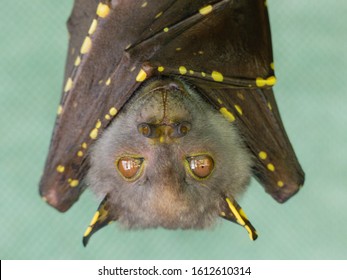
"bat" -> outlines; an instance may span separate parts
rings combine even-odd
[[[276,201],[283,203],[295,194],[304,183],[304,174],[284,128],[272,89],[275,80],[270,29],[266,0],[201,0],[197,1],[179,0],[142,1],[128,0],[97,1],[93,0],[75,0],[74,7],[67,24],[70,37],[63,90],[50,146],[40,186],[40,195],[49,204],[61,212],[67,211],[87,187],[102,201],[83,237],[84,246],[96,231],[115,220],[125,228],[163,227],[170,229],[201,229],[212,226],[220,217],[243,226],[253,241],[257,238],[257,233],[237,201],[246,190],[252,176],[256,178],[264,188]]]

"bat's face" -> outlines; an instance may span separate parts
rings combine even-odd
[[[130,228],[162,227],[169,228],[202,228],[212,225],[215,220],[223,211],[221,204],[225,197],[238,197],[245,189],[251,175],[251,157],[241,141],[236,129],[216,110],[202,99],[198,93],[181,81],[169,79],[156,79],[145,84],[126,105],[96,143],[91,153],[91,166],[87,178],[90,188],[101,197],[109,196],[108,204],[113,216],[124,226]]]

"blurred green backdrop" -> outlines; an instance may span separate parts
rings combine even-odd
[[[73,0],[57,1],[32,0],[28,1],[7,1],[0,11],[0,106],[1,112],[0,135],[0,181],[1,185],[0,220],[0,259],[347,259],[347,172],[346,168],[347,156],[347,96],[345,92],[347,87],[347,2],[338,0],[324,1],[308,0],[268,1],[272,31],[276,69],[278,83],[275,87],[276,96],[287,131],[306,174],[306,184],[299,194],[283,205],[277,204],[255,180],[241,202],[241,204],[261,236],[256,242],[251,242],[243,228],[223,221],[214,229],[203,231],[184,231],[152,230],[129,232],[120,229],[114,225],[104,228],[93,237],[87,248],[83,248],[81,238],[98,204],[92,195],[87,190],[77,204],[65,214],[61,214],[45,204],[38,195],[38,184],[46,157],[63,81],[63,73],[68,39],[65,23],[72,8]]]

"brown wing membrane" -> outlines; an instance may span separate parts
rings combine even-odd
[[[205,6],[199,6],[193,15],[188,18],[169,25],[167,31],[150,40],[152,44],[156,40],[165,42],[160,52],[156,52],[150,61],[156,66],[162,66],[162,73],[178,74],[208,82],[213,81],[219,82],[219,86],[227,87],[232,86],[256,86],[256,78],[267,78],[273,76],[273,70],[271,66],[272,60],[271,39],[266,10],[263,1],[230,1],[224,0]],[[209,87],[215,87],[210,82]]]
[[[303,173],[287,138],[270,87],[275,83],[272,60],[271,40],[265,0],[221,0],[217,1],[205,0],[198,1],[176,0],[144,1],[126,0],[112,1],[76,0],[73,12],[68,24],[71,38],[67,63],[65,84],[50,148],[43,176],[40,185],[40,193],[45,200],[60,211],[66,211],[78,198],[83,189],[81,182],[88,169],[88,152],[90,147],[105,129],[144,80],[154,76],[166,75],[170,76],[175,75],[182,76],[200,91],[230,121],[235,121],[243,135],[247,144],[257,159],[254,171],[255,175],[273,197],[282,202],[289,198],[303,182]]]
[[[74,67],[74,63],[77,55],[90,26],[91,22],[95,15],[96,8],[99,2],[98,0],[87,1],[85,0],[75,0],[72,12],[67,22],[67,26],[69,37],[69,44],[66,63],[65,72],[65,81],[71,73]]]
[[[279,202],[284,202],[298,191],[300,186],[304,184],[304,174],[297,159],[283,126],[274,97],[272,89],[237,89],[210,90],[206,89],[205,97],[231,122],[235,123],[239,129],[249,148],[254,155],[255,163],[253,173],[257,180],[264,186],[266,191],[275,199]]]

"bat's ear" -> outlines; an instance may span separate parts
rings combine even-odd
[[[108,195],[107,195],[100,204],[90,223],[90,224],[84,234],[83,239],[83,245],[85,246],[87,245],[90,238],[95,232],[112,222],[112,221],[117,220],[117,218],[113,218],[109,211],[108,199]]]

